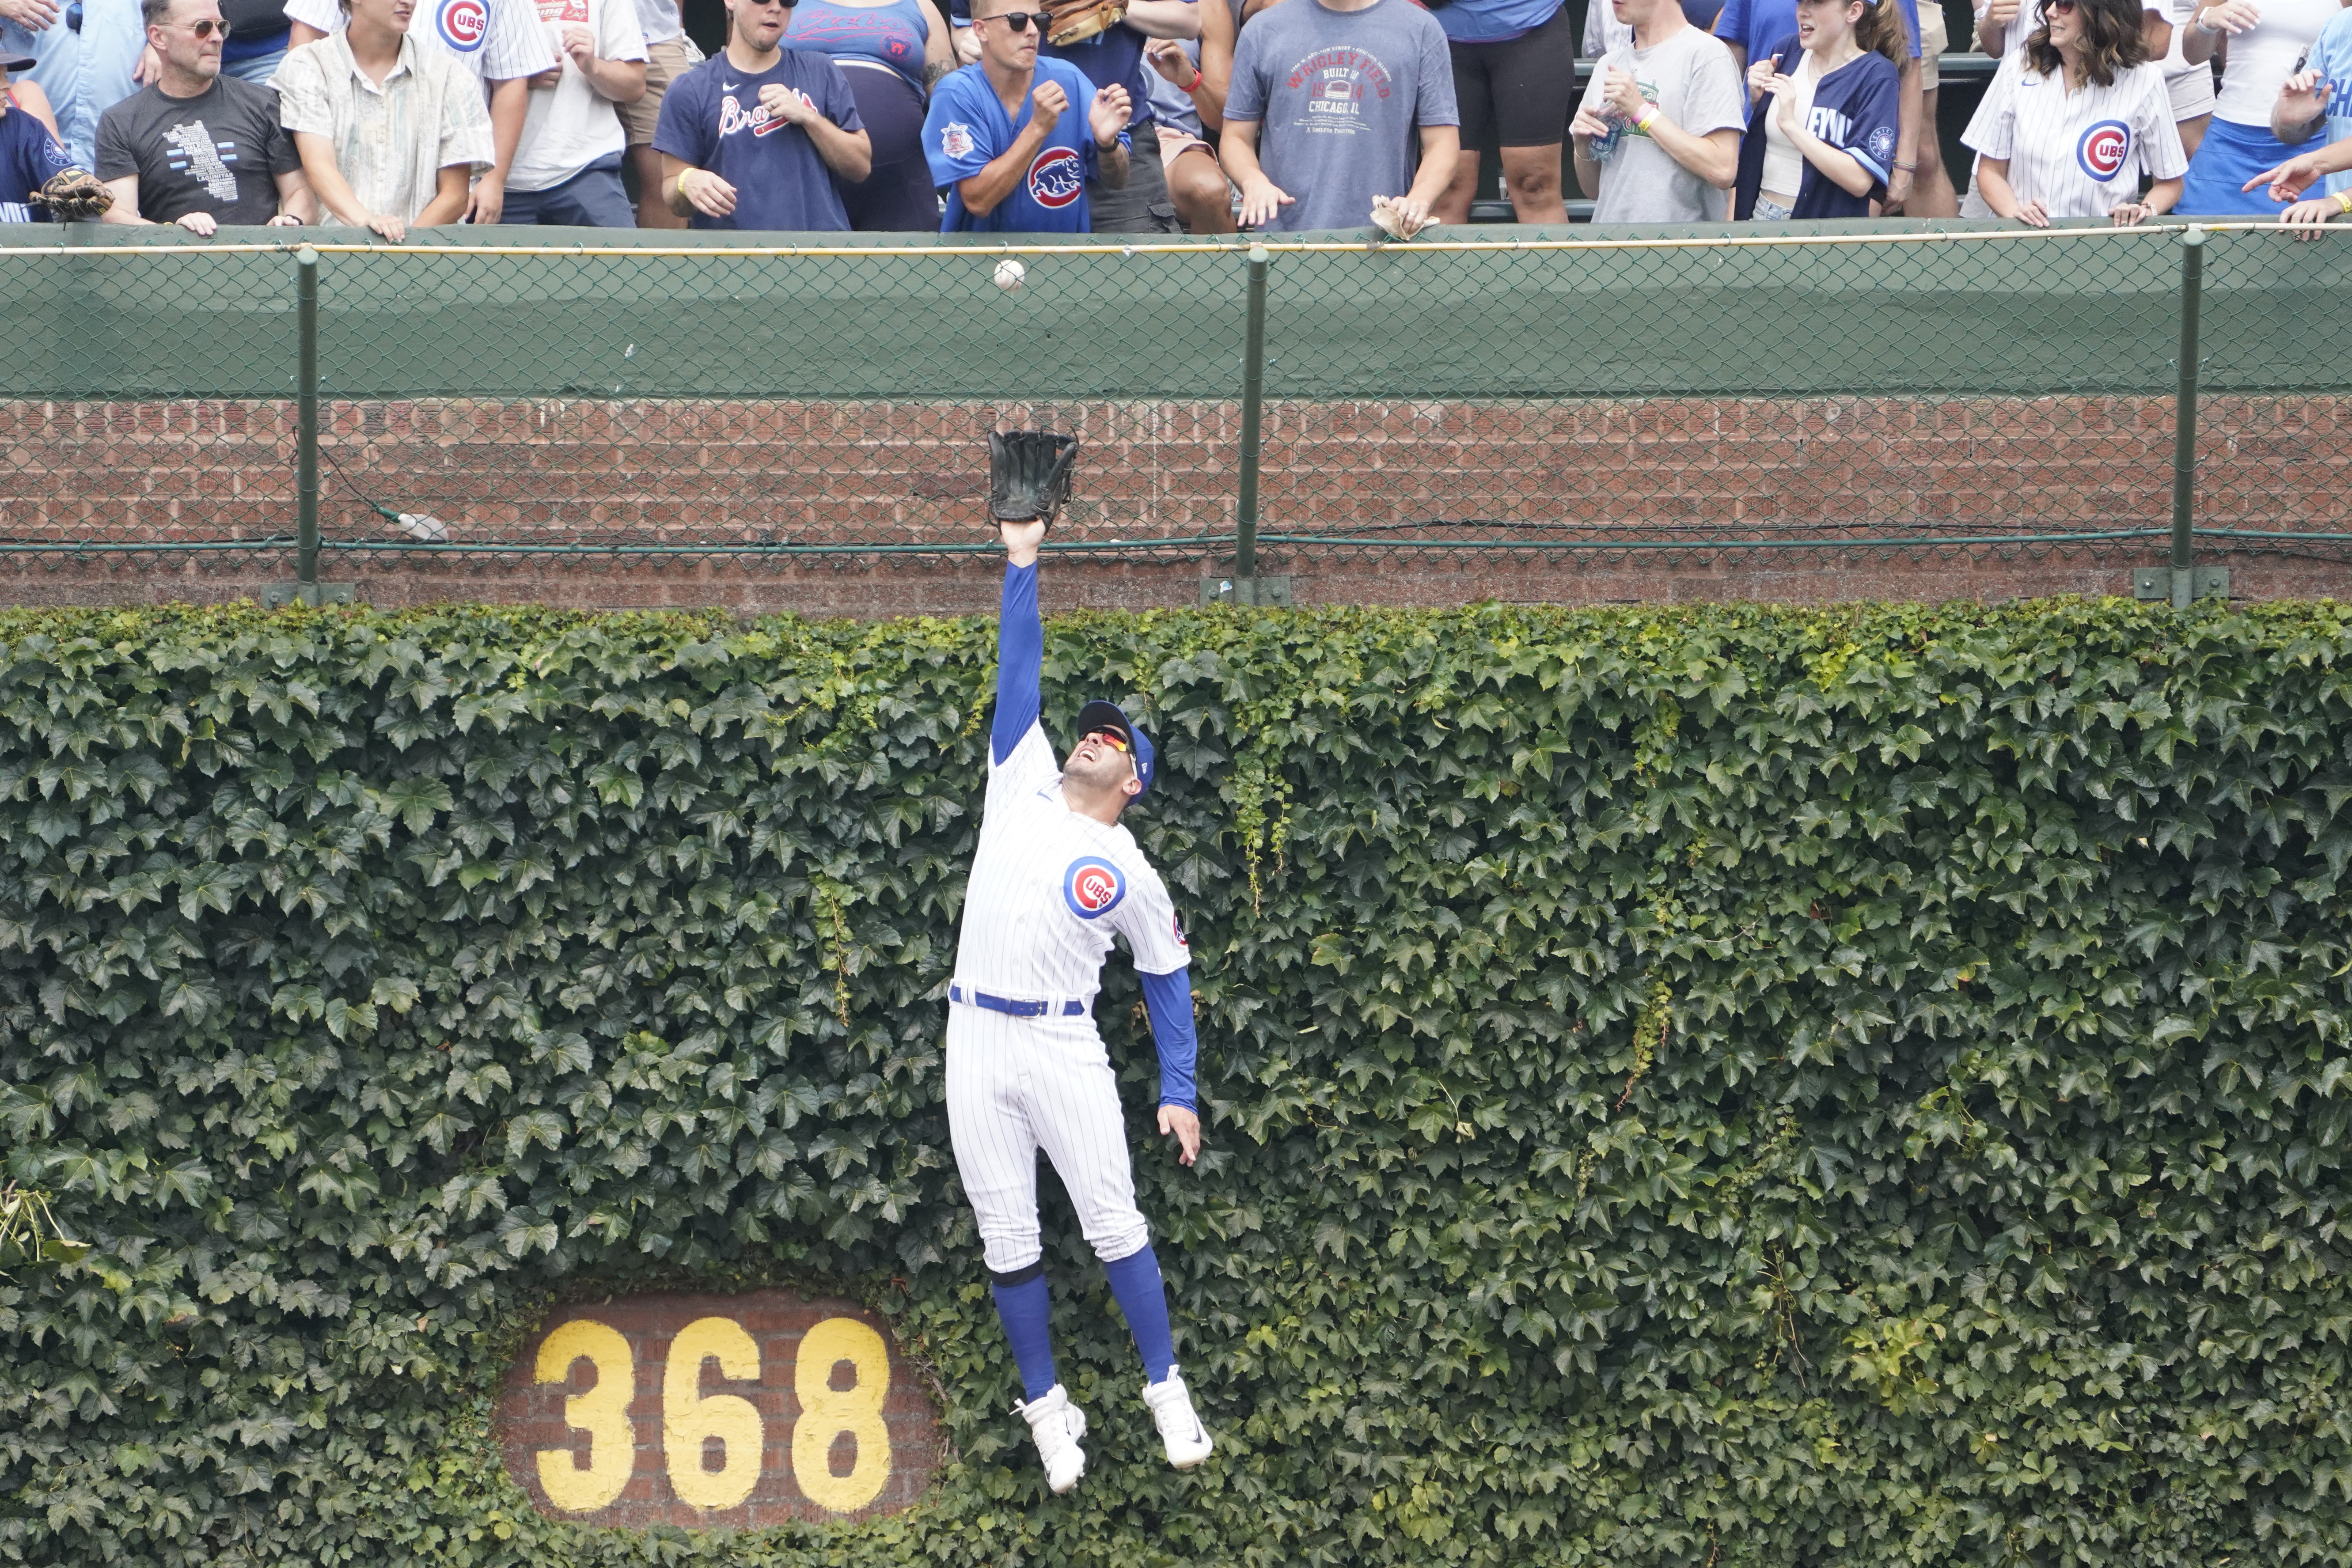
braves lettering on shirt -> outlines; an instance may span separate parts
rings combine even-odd
[[[2023,54],[2008,55],[1961,140],[1987,159],[2006,160],[2008,183],[2021,203],[2041,202],[2050,218],[2105,218],[2117,206],[2138,200],[2142,177],[2163,180],[2179,177],[2188,166],[2172,115],[2161,67],[2150,62],[2122,71],[2107,88],[2091,82],[2070,91],[2063,72],[2044,78],[2028,67]]]
[[[1018,118],[1010,116],[980,66],[964,67],[941,79],[932,95],[922,139],[934,183],[950,190],[941,232],[1088,232],[1091,224],[1084,188],[1100,156],[1087,117],[1097,89],[1084,74],[1066,61],[1040,56],[1031,89],[1049,82],[1061,86],[1070,105],[1023,172],[1021,183],[987,214],[974,214],[965,206],[959,186],[1008,152],[1031,119],[1031,95],[1023,96]],[[1120,132],[1119,145],[1129,145],[1128,132]]]
[[[773,113],[766,105],[756,101],[747,110],[731,91],[721,98],[719,134],[722,138],[748,131],[753,137],[764,137],[786,128],[793,122],[781,115]],[[815,107],[807,95],[788,87],[787,90],[811,110]],[[737,84],[722,84],[730,89]]]

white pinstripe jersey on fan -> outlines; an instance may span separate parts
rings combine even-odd
[[[1962,141],[1985,157],[2008,160],[2008,181],[2021,202],[2041,201],[2051,218],[2104,218],[2118,204],[2138,199],[2142,172],[2158,180],[2179,176],[2187,168],[2161,68],[2152,62],[2119,71],[2112,87],[2089,83],[2069,93],[2062,72],[2045,78],[2032,69],[2021,52],[2006,55]]]
[[[1163,975],[1187,967],[1190,957],[1166,887],[1125,826],[1103,823],[1068,809],[1062,797],[1059,765],[1040,725],[1034,722],[1008,758],[991,768],[979,843],[967,890],[957,956],[956,978],[966,985],[1010,998],[1089,998],[1098,989],[1101,967],[1115,933],[1127,937],[1138,971]]]

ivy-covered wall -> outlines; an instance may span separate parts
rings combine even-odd
[[[2326,603],[2191,614],[2105,601],[2004,608],[1150,614],[1048,625],[1048,725],[1097,692],[1130,702],[1161,737],[1164,783],[1133,822],[1175,890],[1194,948],[1211,1149],[1184,1172],[1145,1125],[1153,1056],[1121,961],[1097,1011],[1128,1082],[1139,1179],[1218,1457],[1187,1478],[1163,1469],[1106,1288],[1049,1181],[1049,1252],[1066,1374],[1095,1422],[1094,1469],[1070,1499],[1045,1496],[947,1151],[940,1039],[993,675],[989,622],[818,623],[461,609],[413,612],[88,612],[0,614],[0,1130],[7,1177],[46,1191],[86,1261],[13,1266],[0,1284],[0,1562],[47,1564],[1524,1564],[2242,1563],[2352,1562],[2352,1300],[2344,1271],[2352,945],[2352,617]],[[488,1406],[511,1352],[554,1298],[660,1282],[822,1284],[870,1301],[939,1376],[954,1456],[930,1501],[885,1522],[738,1536],[598,1532],[541,1520],[499,1469]]]

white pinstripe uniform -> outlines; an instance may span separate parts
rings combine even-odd
[[[2008,180],[2020,202],[2042,201],[2050,218],[2105,218],[2116,206],[2139,199],[2142,173],[2159,181],[2180,176],[2188,168],[2161,67],[2150,62],[2121,71],[2109,88],[2089,83],[2070,93],[2062,72],[2045,78],[2032,68],[2021,49],[2007,55],[1961,140],[1986,158],[2008,160]]]
[[[562,63],[531,0],[417,0],[407,32],[438,45],[485,83],[530,76]],[[290,0],[284,9],[288,17],[331,36],[349,23],[337,0]]]
[[[1126,937],[1139,970],[1158,976],[1187,967],[1190,956],[1165,885],[1127,829],[1071,811],[1062,798],[1059,761],[1034,721],[1003,763],[992,763],[979,843],[966,896],[947,1032],[947,1094],[952,1145],[963,1186],[976,1213],[988,1269],[1001,1275],[1025,1269],[1042,1257],[1035,1197],[1036,1152],[1043,1147],[1072,1199],[1088,1241],[1106,1262],[1130,1256],[1149,1242],[1147,1224],[1136,1206],[1124,1120],[1114,1074],[1090,1011],[1114,933]],[[1043,1016],[1016,1017],[956,998],[979,995],[1044,1007]]]

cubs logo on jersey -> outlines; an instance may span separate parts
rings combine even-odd
[[[460,54],[473,54],[482,47],[488,28],[488,10],[484,0],[440,0],[435,14],[436,35],[446,47]]]
[[[2076,152],[2078,164],[2092,179],[2104,183],[2112,180],[2126,164],[2130,152],[2130,129],[2124,121],[2109,120],[2095,123],[2084,131],[2078,142]]]
[[[1065,873],[1063,889],[1066,905],[1081,919],[1095,920],[1116,907],[1126,894],[1126,882],[1117,866],[1103,858],[1088,855],[1074,861]]]
[[[1032,199],[1046,209],[1061,209],[1078,200],[1084,190],[1083,162],[1078,152],[1066,147],[1048,146],[1038,154],[1028,170],[1027,187]]]

